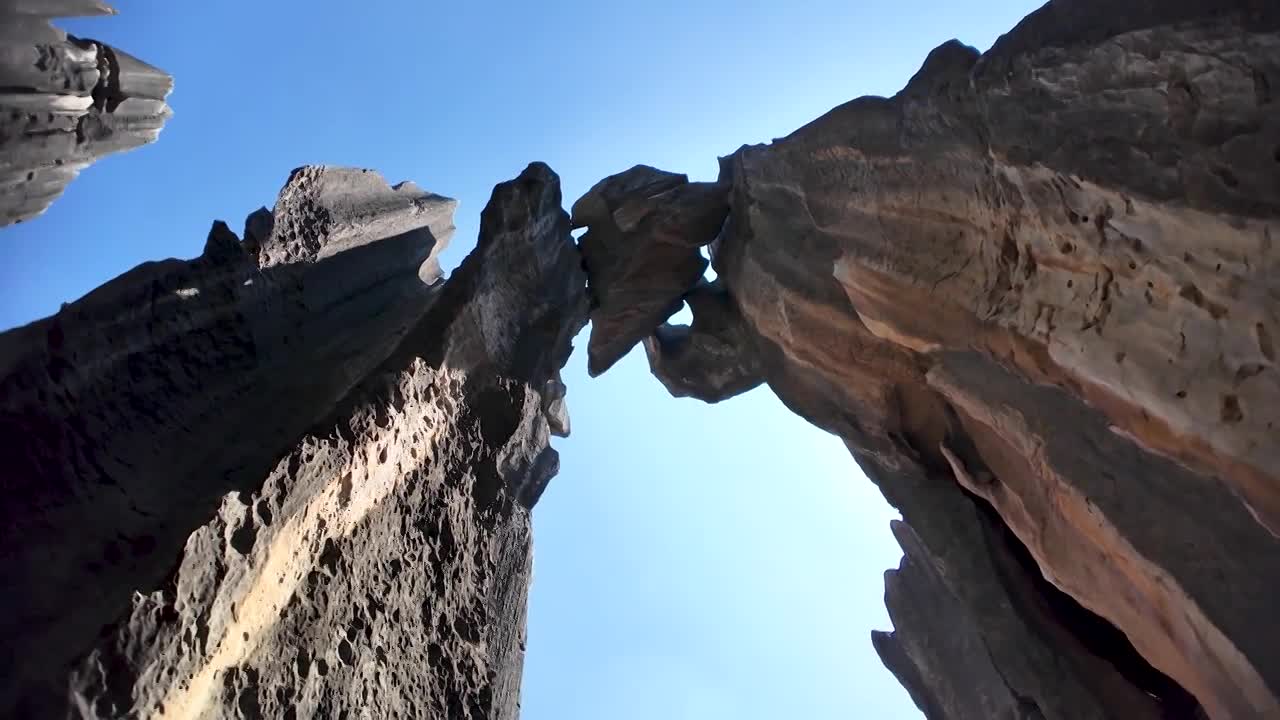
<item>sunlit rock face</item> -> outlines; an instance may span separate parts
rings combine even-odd
[[[745,147],[723,160],[716,185],[730,209],[710,249],[717,282],[686,281],[692,327],[657,326],[646,343],[652,369],[672,393],[716,402],[763,379],[797,414],[838,435],[904,518],[895,530],[907,556],[886,578],[886,596],[896,632],[875,636],[876,648],[930,718],[1280,717],[1280,641],[1271,618],[1280,580],[1280,383],[1275,346],[1280,316],[1280,104],[1280,10],[1271,3],[1052,2],[1028,17],[984,55],[953,41],[936,49],[904,90],[892,98],[860,97],[771,145]],[[660,216],[664,196],[643,185],[609,198],[615,216],[589,218],[587,236],[621,225],[617,208],[643,207]],[[671,275],[655,270],[653,306],[670,302]],[[605,346],[633,331],[596,325],[591,344]],[[627,256],[629,287],[644,288],[643,262]]]
[[[554,172],[538,163],[496,189],[484,212],[478,247],[446,283],[434,259],[452,232],[453,201],[404,184],[391,188],[372,171],[306,167],[293,172],[273,210],[250,214],[243,241],[217,222],[201,258],[142,265],[44,320],[0,335],[3,363],[0,462],[7,470],[2,563],[5,597],[4,715],[219,717],[337,717],[363,707],[375,716],[516,717],[530,561],[529,511],[559,466],[549,436],[568,427],[559,372],[587,315],[585,282]]]
[[[40,215],[60,195],[81,170],[105,156],[153,142],[172,113],[165,101],[173,86],[171,76],[121,50],[93,40],[76,38],[50,25],[51,18],[114,14],[114,10],[99,0],[0,0],[0,227]]]

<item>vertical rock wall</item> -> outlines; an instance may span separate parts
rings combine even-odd
[[[0,570],[6,586],[26,589],[5,597],[4,712],[42,718],[68,706],[81,716],[254,717],[334,717],[364,708],[376,716],[511,718],[517,715],[530,551],[529,510],[559,466],[549,435],[566,425],[559,371],[585,318],[584,280],[553,171],[535,163],[516,179],[498,186],[483,216],[479,246],[446,284],[433,258],[452,231],[453,202],[406,184],[391,188],[370,171],[307,167],[294,172],[272,211],[250,215],[243,242],[217,222],[201,259],[143,265],[43,321],[4,334],[3,463],[9,474]]]
[[[931,718],[1280,717],[1280,658],[1272,607],[1280,582],[1279,375],[1272,337],[1280,319],[1280,118],[1271,88],[1280,86],[1280,12],[1267,3],[1057,1],[1030,15],[984,55],[953,41],[936,49],[904,90],[892,98],[858,98],[769,146],[745,147],[723,160],[721,177],[698,207],[724,221],[708,225],[665,187],[671,174],[641,166],[603,181],[576,205],[594,305],[591,344],[619,357],[643,332],[652,369],[672,393],[717,402],[763,380],[797,413],[845,440],[855,458],[904,517],[895,530],[907,556],[886,578],[886,599],[897,630],[874,637],[881,655]],[[648,316],[617,311],[609,299],[625,295],[629,306],[678,309],[681,286],[695,318],[691,327],[653,326]],[[716,283],[685,279],[703,245],[711,252]],[[674,254],[678,261],[646,264],[645,255]],[[593,240],[610,250],[585,253]]]

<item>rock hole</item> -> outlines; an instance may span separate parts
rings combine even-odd
[[[1226,395],[1222,397],[1221,418],[1222,422],[1230,424],[1236,424],[1243,420],[1244,415],[1240,405],[1238,396],[1234,395]]]
[[[1189,284],[1183,286],[1179,292],[1179,296],[1209,313],[1213,319],[1217,320],[1227,317],[1229,313],[1226,307],[1209,299],[1194,284]]]
[[[1131,260],[1128,264],[1130,270],[1136,270],[1137,266],[1136,262]]]
[[[339,491],[337,501],[340,508],[345,508],[349,504],[352,490],[352,475],[349,470],[340,478]]]
[[[1274,363],[1276,359],[1274,346],[1269,333],[1263,323],[1256,323],[1255,328],[1255,339],[1259,348],[1260,353],[1269,361]]]
[[[1061,251],[1065,254],[1071,254],[1075,249],[1073,244],[1069,242],[1066,242],[1061,245]]]
[[[459,615],[454,621],[453,625],[455,633],[465,641],[474,644],[480,642],[480,635],[478,627],[467,617],[463,615]]]
[[[1214,173],[1225,186],[1233,189],[1239,187],[1239,180],[1229,168],[1219,166],[1214,169]]]
[[[230,540],[231,547],[242,555],[247,555],[252,549],[256,539],[256,535],[257,531],[256,526],[251,517],[247,517],[245,523],[232,533]]]
[[[346,665],[351,665],[354,660],[354,651],[351,644],[348,640],[344,639],[339,642],[337,650],[338,656],[341,662]]]
[[[383,447],[380,451],[378,460],[379,464],[385,464],[387,460],[388,455],[388,451],[386,447]]]
[[[1176,397],[1180,399],[1185,399],[1187,395],[1187,393],[1185,390],[1181,390],[1176,393]]]
[[[334,542],[332,538],[326,538],[323,550],[318,560],[322,568],[332,573],[338,565],[341,558],[341,552]]]
[[[1067,288],[1072,288],[1073,286],[1073,281],[1069,279],[1068,278],[1066,285]]]

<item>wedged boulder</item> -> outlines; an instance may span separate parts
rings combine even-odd
[[[56,2],[35,2],[31,0],[0,0],[0,227],[38,216],[60,195],[81,170],[105,156],[153,142],[172,113],[165,101],[172,89],[173,79],[161,70],[104,43],[77,38],[51,26],[51,18],[115,13],[109,6],[96,0],[60,0]]]
[[[588,371],[594,376],[604,372],[682,307],[682,297],[700,281],[708,263],[698,249],[714,241],[728,212],[726,188],[714,183],[689,183],[687,177],[644,166],[639,166],[601,181],[573,205],[573,226],[589,228],[579,242],[592,296],[591,333],[588,349]]]

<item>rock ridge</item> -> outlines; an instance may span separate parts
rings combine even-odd
[[[250,214],[243,242],[223,223],[215,223],[200,259],[145,264],[36,323],[0,335],[4,390],[0,424],[14,430],[0,454],[10,470],[0,568],[7,586],[31,589],[5,600],[3,713],[35,717],[71,712],[79,716],[335,716],[361,705],[388,715],[515,718],[517,708],[530,554],[529,510],[559,466],[549,436],[568,427],[559,372],[586,317],[585,282],[554,172],[536,163],[513,181],[499,185],[484,212],[478,247],[446,283],[434,258],[452,233],[455,202],[405,184],[390,187],[374,172],[340,168],[303,167],[292,174],[273,210]],[[89,583],[101,601],[82,602]]]
[[[110,5],[94,0],[65,0],[50,3],[27,0],[0,0],[0,227],[36,217],[55,201],[81,170],[105,156],[154,142],[172,113],[165,100],[174,87],[171,76],[121,50],[101,42],[74,37],[52,26],[52,18],[115,14]]]

